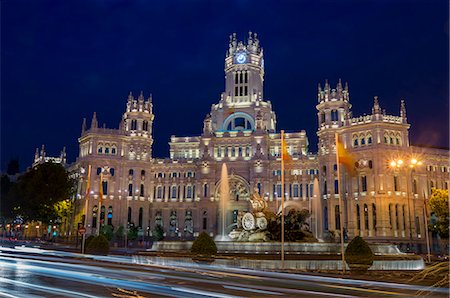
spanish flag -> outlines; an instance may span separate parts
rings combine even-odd
[[[291,162],[292,161],[292,157],[290,155],[288,151],[286,142],[284,136],[284,131],[282,131],[281,137],[282,149],[281,147],[282,154],[282,158],[285,163],[287,162]]]
[[[344,146],[337,133],[335,134],[336,144],[336,152],[338,163],[344,165],[349,175],[354,176],[356,175],[355,166],[355,159],[352,154],[345,149]]]

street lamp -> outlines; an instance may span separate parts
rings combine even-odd
[[[396,169],[400,170],[398,171],[404,170],[407,178],[408,179],[407,171],[410,170],[410,182],[412,181],[412,177],[413,169],[417,166],[418,166],[422,165],[422,161],[415,159],[417,158],[412,158],[410,159],[405,161],[402,159],[395,159],[391,160],[389,164],[391,168]],[[409,232],[409,247],[413,246],[412,245],[412,227],[411,212],[410,195],[408,189],[408,180],[406,183],[407,202],[408,204],[408,210]]]

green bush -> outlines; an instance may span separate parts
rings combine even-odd
[[[191,253],[203,256],[208,256],[215,255],[217,252],[217,247],[214,241],[207,233],[203,232],[195,239],[191,248]]]
[[[117,229],[114,233],[114,240],[117,241],[123,241],[125,233],[125,229],[123,225],[122,225],[117,228]]]
[[[355,236],[352,240],[348,245],[345,251],[345,260],[348,265],[352,271],[359,272],[365,272],[372,266],[374,259],[374,255],[371,249],[365,240],[359,236]]]
[[[87,253],[92,254],[107,255],[109,252],[109,243],[107,239],[102,235],[100,235],[95,237],[87,244],[86,249]]]
[[[156,241],[162,241],[164,238],[164,231],[162,226],[160,225],[156,225],[154,229],[152,235],[153,233],[153,239]]]
[[[113,237],[113,227],[110,225],[104,225],[101,227],[100,234],[104,236],[109,241],[111,241]]]
[[[138,229],[133,223],[131,224],[130,225],[129,230],[127,235],[127,239],[131,241],[135,240],[136,238],[137,240],[138,234]]]
[[[89,244],[95,237],[94,235],[90,235],[85,241],[85,247],[86,249]]]

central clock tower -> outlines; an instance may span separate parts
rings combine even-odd
[[[229,48],[226,55],[225,64],[225,71],[226,79],[225,94],[227,103],[231,103],[240,106],[245,106],[262,99],[263,95],[264,66],[263,51],[259,44],[259,40],[256,33],[249,32],[247,43],[241,41],[237,41],[235,33],[230,36]]]

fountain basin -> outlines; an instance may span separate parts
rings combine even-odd
[[[219,253],[241,253],[270,254],[275,254],[281,251],[281,242],[243,242],[221,241],[216,241],[216,245]],[[299,253],[304,254],[339,254],[341,249],[340,244],[336,243],[312,243],[286,242],[284,246],[285,252],[295,254]],[[158,242],[154,242],[150,251],[169,252],[177,252],[190,251],[193,241],[160,241]],[[369,244],[375,255],[401,255],[403,254],[396,245],[390,244]]]

